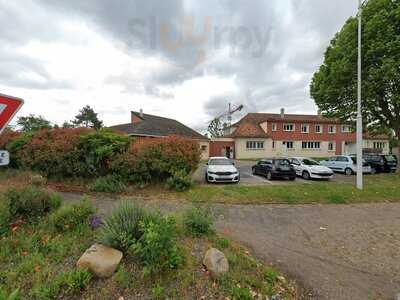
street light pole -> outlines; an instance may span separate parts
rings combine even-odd
[[[362,157],[363,139],[362,111],[361,97],[362,65],[361,67],[362,59],[361,61],[362,47],[362,38],[361,40],[362,32],[362,4],[363,6],[362,0],[359,0],[358,17],[358,70],[357,93],[357,117],[356,132],[357,154],[356,152],[357,158],[357,188],[361,190],[363,189],[363,174],[362,169],[363,161]]]

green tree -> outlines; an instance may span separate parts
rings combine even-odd
[[[45,119],[41,116],[36,116],[32,114],[28,115],[30,116],[20,117],[18,118],[17,122],[17,126],[19,126],[22,132],[29,132],[36,131],[42,129],[47,129],[52,128],[51,123],[47,120]]]
[[[224,135],[224,130],[226,127],[227,126],[226,123],[222,123],[219,118],[214,118],[210,123],[207,130],[211,137],[220,137]]]
[[[363,41],[362,64],[363,68],[362,83],[363,116],[365,125],[375,128],[384,128],[394,130],[398,139],[400,136],[400,0],[370,0],[366,5],[363,11],[362,37]],[[310,87],[311,96],[324,114],[344,120],[356,120],[357,92],[357,35],[358,25],[356,17],[351,17],[334,37],[326,51],[323,64],[313,76]]]
[[[83,127],[99,129],[103,126],[103,122],[102,121],[98,119],[98,114],[88,105],[84,106],[79,112],[79,114],[75,116],[75,120],[71,121],[74,126],[79,127]]]

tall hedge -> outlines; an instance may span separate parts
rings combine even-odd
[[[96,130],[81,128],[73,129],[45,129],[32,133],[26,133],[22,134],[9,131],[4,133],[0,137],[0,147],[9,150],[13,160],[12,167],[29,169],[40,172],[46,176],[59,177],[83,177],[90,178],[104,176],[108,174],[120,175],[126,181],[141,183],[159,180],[165,180],[177,171],[189,173],[197,167],[200,159],[200,150],[197,142],[176,137],[149,139],[133,139],[126,135],[106,130]]]

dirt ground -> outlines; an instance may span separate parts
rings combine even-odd
[[[272,263],[289,276],[297,280],[307,291],[307,299],[361,300],[370,299],[393,299],[400,289],[400,203],[381,203],[379,204],[333,205],[217,205],[213,207],[218,216],[216,226],[218,231],[253,250],[254,254],[267,263]],[[168,212],[182,210],[188,205],[181,202],[165,202],[147,201],[143,204]],[[92,199],[102,215],[108,213],[113,205],[120,200],[105,197]],[[80,197],[73,194],[62,194],[66,199],[75,201]]]

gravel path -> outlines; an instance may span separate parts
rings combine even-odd
[[[400,203],[382,203],[380,204],[333,205],[299,205],[295,206],[285,205],[214,205],[219,215],[216,226],[218,231],[251,248],[257,257],[275,265],[290,277],[296,279],[310,292],[308,299],[360,300],[377,299],[394,299],[395,295],[400,292]],[[183,210],[187,205],[180,202],[161,203],[153,201],[145,201],[146,205],[156,207],[164,211]],[[117,199],[97,198],[93,201],[102,213],[107,213]],[[77,195],[63,194],[65,198],[73,201],[77,199]]]

